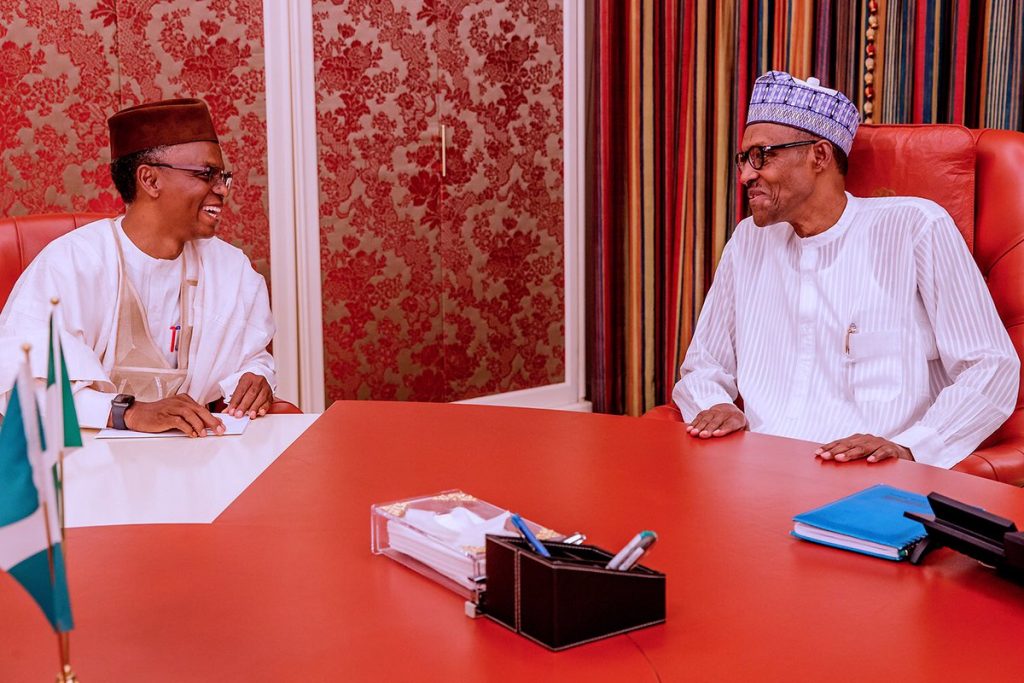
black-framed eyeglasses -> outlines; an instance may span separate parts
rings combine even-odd
[[[232,182],[233,176],[232,172],[209,166],[199,166],[177,165],[155,162],[145,163],[145,165],[172,169],[191,173],[195,177],[201,179],[212,187],[216,187],[222,184],[226,190],[230,190]]]
[[[778,150],[808,145],[818,142],[818,140],[803,140],[793,142],[770,145],[755,145],[745,151],[740,152],[735,155],[735,163],[738,172],[742,172],[744,162],[749,163],[754,170],[758,170],[762,169],[770,154]]]

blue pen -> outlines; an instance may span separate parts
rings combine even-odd
[[[551,554],[547,549],[533,533],[518,514],[513,513],[510,518],[513,524],[538,554],[546,558],[551,558]]]

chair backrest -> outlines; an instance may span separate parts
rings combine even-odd
[[[1024,166],[1024,133],[991,129],[971,130],[955,125],[863,125],[858,132],[851,152],[847,189],[856,196],[909,195],[930,198],[948,210],[963,235],[988,286],[998,311],[1019,356],[1024,358],[1024,188],[1019,173]],[[1019,431],[1024,392],[1023,382],[1017,401],[1017,413],[985,443],[997,443],[1010,431]]]
[[[976,230],[974,256],[985,278],[998,310],[1019,355],[1024,359],[1024,183],[1021,179],[1021,171],[1024,167],[1024,133],[999,130],[976,130],[977,145],[976,208],[975,220]],[[1024,404],[1024,385],[1018,399],[1018,409]]]
[[[112,216],[105,213],[64,213],[16,217],[0,218],[0,309],[5,304],[19,276],[40,251],[52,240],[74,229],[93,221]]]
[[[977,154],[975,139],[970,130],[959,125],[862,125],[859,130],[850,153],[850,166],[846,188],[855,196],[915,196],[932,200],[944,207],[954,219],[970,250],[974,252],[976,201],[975,189]]]

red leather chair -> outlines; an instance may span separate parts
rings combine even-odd
[[[947,209],[958,226],[987,283],[1001,317],[1019,356],[1024,356],[1024,198],[1019,174],[1024,167],[1024,133],[990,129],[972,130],[956,125],[865,125],[860,128],[851,151],[847,189],[856,196],[912,195],[931,199]],[[1024,487],[1024,382],[1014,411],[1003,426],[953,469]],[[674,405],[654,407],[645,417],[682,421],[681,415]]]
[[[52,240],[88,223],[103,218],[111,217],[111,214],[85,213],[67,213],[0,218],[0,309],[4,306],[19,276],[40,251]],[[274,399],[269,414],[301,414],[302,410],[287,401]]]

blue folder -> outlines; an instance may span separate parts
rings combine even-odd
[[[801,539],[892,560],[903,560],[915,544],[927,535],[923,525],[902,516],[905,511],[931,514],[932,510],[925,496],[882,484],[878,484],[795,517],[792,535]]]

